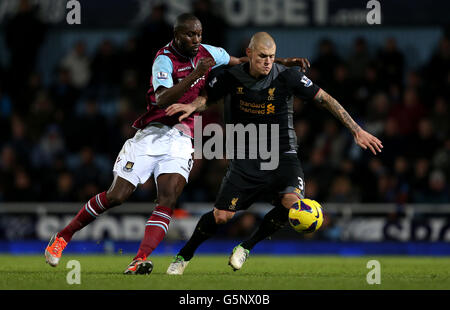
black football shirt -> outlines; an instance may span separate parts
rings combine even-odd
[[[227,69],[218,68],[211,72],[206,87],[209,101],[215,101],[224,98],[224,121],[226,125],[234,125],[241,124],[245,126],[249,124],[256,124],[259,136],[251,137],[245,147],[252,143],[261,143],[260,131],[264,129],[268,133],[262,137],[266,137],[265,145],[273,147],[271,139],[271,133],[270,129],[272,124],[277,124],[279,133],[279,151],[283,153],[297,150],[297,140],[293,120],[293,107],[294,95],[307,101],[313,99],[318,92],[320,88],[295,67],[290,68],[274,63],[272,69],[268,75],[257,80],[249,74],[249,63],[244,63]],[[242,148],[242,145],[235,145],[236,149]],[[258,126],[267,123],[266,127]],[[256,140],[252,142],[252,138]]]

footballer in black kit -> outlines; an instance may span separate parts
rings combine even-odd
[[[265,32],[253,34],[246,52],[250,62],[211,74],[206,89],[209,103],[224,98],[224,118],[226,126],[241,124],[239,130],[245,133],[248,129],[243,126],[255,126],[258,134],[249,134],[249,142],[238,143],[234,147],[235,153],[229,163],[228,170],[222,182],[214,208],[200,218],[191,237],[178,253],[168,268],[167,273],[173,275],[181,275],[191,259],[199,245],[214,235],[219,225],[228,222],[237,211],[247,209],[256,199],[271,198],[273,207],[264,217],[261,223],[252,235],[234,248],[229,259],[229,264],[235,271],[241,269],[248,257],[250,252],[257,243],[274,234],[287,223],[289,209],[300,198],[304,198],[305,187],[301,165],[297,155],[297,142],[293,121],[293,96],[313,101],[329,111],[346,127],[351,131],[355,141],[361,148],[371,150],[373,154],[381,151],[382,146],[381,141],[362,129],[351,117],[338,101],[316,85],[297,69],[287,67],[274,63],[276,48],[273,38]],[[276,152],[270,151],[270,155],[277,154],[279,158],[278,164],[272,169],[262,169],[262,164],[272,159],[265,159],[267,154],[254,153],[254,143],[261,144],[277,148]],[[187,105],[175,105],[167,109],[172,113],[183,113],[182,118],[196,111],[203,111],[206,107],[206,99],[193,102]],[[273,143],[271,132],[261,136],[262,131],[271,128],[271,124],[278,128],[277,143]]]
[[[249,74],[249,62],[228,69],[218,68],[211,74],[207,86],[208,101],[214,101],[224,98],[224,118],[225,124],[241,124],[245,126],[249,124],[268,124],[262,129],[256,126],[259,135],[247,137],[248,144],[234,146],[235,152],[222,183],[214,206],[219,209],[233,211],[246,209],[257,199],[262,197],[271,198],[274,204],[279,204],[279,198],[284,194],[291,193],[297,195],[300,199],[304,198],[304,177],[301,165],[297,155],[298,146],[293,121],[293,106],[294,96],[307,100],[312,100],[321,88],[313,83],[297,68],[291,68],[274,63],[272,69],[269,74],[260,79],[256,79]],[[267,131],[267,140],[265,145],[275,147],[279,150],[279,163],[275,169],[262,170],[260,163],[262,158],[250,159],[248,147],[261,142],[259,129]],[[279,129],[278,145],[273,145],[270,130],[270,124],[277,124]],[[237,149],[245,154],[245,159],[237,159]]]

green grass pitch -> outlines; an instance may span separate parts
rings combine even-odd
[[[228,265],[228,257],[224,255],[211,256],[199,255],[192,260],[182,276],[168,276],[165,272],[172,258],[167,256],[155,256],[151,258],[154,264],[153,272],[149,275],[129,276],[121,274],[131,260],[132,256],[120,255],[112,256],[64,255],[58,267],[53,268],[46,264],[44,256],[26,256],[0,255],[0,290],[7,290],[126,290],[281,290],[443,290],[450,289],[450,258],[382,256],[364,257],[315,256],[272,256],[252,255],[240,271],[233,272]],[[81,284],[68,285],[66,278],[71,269],[66,268],[68,260],[79,260],[81,267]],[[381,284],[369,285],[366,280],[367,275],[371,270],[366,267],[369,260],[378,260],[380,264]]]

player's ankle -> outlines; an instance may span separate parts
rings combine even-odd
[[[181,253],[176,254],[176,257],[180,257],[185,261],[190,261],[192,259],[193,255],[191,255],[183,253],[179,252]]]

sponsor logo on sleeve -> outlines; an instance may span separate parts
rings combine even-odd
[[[168,73],[166,72],[158,72],[157,75],[157,79],[162,80],[164,80],[168,78]]]
[[[310,79],[305,76],[304,75],[301,79],[301,81],[305,86],[306,87],[310,87],[312,85],[312,81]]]

